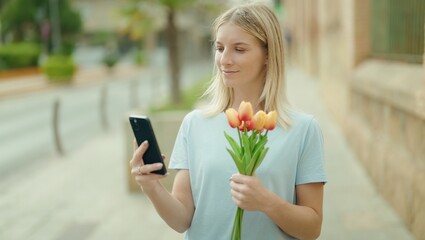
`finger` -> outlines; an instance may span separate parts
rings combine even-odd
[[[134,158],[136,150],[137,150],[138,146],[136,139],[134,139],[133,142],[133,157],[129,162],[129,166],[132,167],[136,164],[137,164],[137,160]]]
[[[236,191],[233,189],[232,188],[230,192],[232,197],[237,199],[239,200],[243,198],[243,196],[240,192]]]
[[[161,163],[154,163],[156,164],[152,164],[142,165],[138,167],[132,168],[131,173],[134,175],[138,175],[149,174],[154,171],[160,170],[162,168],[163,164]]]
[[[234,197],[232,197],[232,201],[239,207],[241,207],[242,204],[240,200]]]
[[[237,185],[236,187],[237,183],[233,181],[230,181],[230,186],[231,190],[237,190]]]
[[[230,179],[232,181],[238,183],[243,183],[247,177],[248,176],[243,175],[239,173],[236,173],[232,175]]]
[[[231,190],[238,192],[241,192],[239,193],[243,192],[244,186],[243,184],[232,181],[231,180],[230,185]]]
[[[163,154],[161,154],[162,158],[162,160],[165,160],[166,158],[167,157]]]
[[[135,178],[136,182],[141,183],[148,179],[150,180],[148,181],[160,180],[166,177],[167,175],[154,174],[151,174],[147,175],[136,175]]]
[[[142,144],[138,147],[134,153],[134,157],[133,158],[137,160],[140,160],[140,164],[143,164],[142,158],[144,154],[149,146],[147,139],[146,141],[142,142]]]

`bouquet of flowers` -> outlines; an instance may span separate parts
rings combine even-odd
[[[230,108],[225,111],[229,124],[232,128],[236,128],[238,135],[238,142],[225,132],[224,134],[232,149],[227,148],[227,150],[233,159],[240,174],[252,176],[261,163],[267,153],[269,148],[265,146],[267,142],[267,132],[275,128],[276,124],[277,113],[273,110],[267,114],[263,111],[259,111],[254,115],[251,103],[242,101],[237,112],[234,108]],[[231,240],[241,240],[242,220],[244,210],[238,207],[235,217],[232,232]]]

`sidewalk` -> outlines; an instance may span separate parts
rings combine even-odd
[[[0,239],[11,240],[25,239],[38,240],[69,240],[73,239],[86,240],[113,240],[118,239],[133,240],[176,240],[184,238],[169,228],[158,216],[149,200],[142,194],[129,194],[127,190],[127,169],[128,159],[124,159],[125,153],[124,129],[115,129],[105,133],[78,150],[65,156],[44,161],[36,168],[26,169],[0,183]],[[296,106],[315,115],[323,129],[325,140],[328,182],[325,186],[324,217],[321,239],[407,239],[413,239],[405,228],[400,219],[375,190],[369,178],[346,142],[336,124],[330,117],[320,99],[317,83],[300,72],[291,69],[288,74],[289,86],[289,97]]]
[[[322,233],[320,239],[326,240],[330,239],[359,240],[367,239],[376,240],[386,240],[390,239],[405,240],[413,239],[401,220],[375,189],[373,183],[351,149],[337,125],[328,112],[320,97],[317,80],[309,78],[306,74],[291,68],[288,77],[288,91],[289,98],[294,105],[309,113],[314,114],[321,126],[324,134],[325,144],[326,169],[329,182],[325,185],[324,206],[324,219],[322,227]]]
[[[46,91],[63,86],[64,85],[50,83],[42,73],[39,74],[17,77],[10,79],[0,79],[0,100],[6,98],[18,96],[30,93]],[[80,68],[76,73],[71,84],[75,86],[85,85],[104,80],[109,78],[112,76],[123,76],[130,77],[139,74],[144,67],[136,67],[133,65],[125,63],[116,65],[112,72],[108,72],[105,67]]]

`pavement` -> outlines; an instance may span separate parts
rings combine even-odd
[[[55,89],[65,87],[61,84],[53,84],[48,81],[44,75],[40,73],[40,74],[27,75],[15,77],[11,79],[4,78],[0,78],[0,100],[17,97],[27,94],[31,94],[36,92],[51,91]],[[77,87],[92,84],[109,78],[113,75],[127,78],[140,73],[140,68],[136,68],[131,64],[123,63],[125,64],[120,64],[115,67],[113,72],[109,71],[105,67],[101,66],[86,68],[82,67],[78,69],[74,77],[73,76],[72,86]]]
[[[141,239],[146,240],[183,240],[183,235],[175,232],[166,225],[156,213],[151,203],[142,192],[130,193],[127,186],[128,164],[124,125],[103,133],[83,146],[63,156],[57,156],[41,161],[38,165],[23,169],[0,181],[0,240],[66,240],[70,239],[89,240]],[[378,193],[366,172],[347,143],[340,129],[328,112],[320,97],[317,81],[297,69],[289,68],[288,77],[288,85],[289,97],[295,106],[316,116],[323,130],[325,140],[326,166],[328,182],[325,186],[324,209],[324,220],[320,239],[374,239],[414,239],[406,228],[400,218]],[[15,85],[14,89],[20,88]]]

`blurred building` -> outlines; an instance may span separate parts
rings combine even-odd
[[[288,52],[290,63],[305,70],[319,81],[322,93],[327,105],[341,126],[353,148],[373,179],[377,189],[393,207],[404,220],[407,226],[418,239],[424,239],[425,233],[425,70],[424,52],[425,0],[392,1],[388,0],[284,0],[285,12],[284,26],[291,40]]]
[[[208,56],[210,52],[209,25],[211,24],[213,13],[208,13],[208,9],[204,11],[200,3],[196,2],[191,6],[177,11],[176,22],[179,34],[180,49],[183,49],[182,53],[185,60],[197,59]],[[124,8],[129,1],[121,0],[73,0],[73,5],[81,12],[84,24],[83,29],[85,35],[90,37],[100,33],[118,33],[123,29],[126,23],[124,15],[122,12]],[[145,36],[147,43],[153,47],[158,47],[165,46],[166,9],[152,4],[147,4],[141,1],[140,7],[141,11],[146,11],[155,17],[153,29]],[[214,1],[204,0],[199,2],[210,4],[215,2]],[[198,50],[194,52],[194,48]]]
[[[83,21],[83,26],[84,32],[105,31],[117,31],[120,25],[120,14],[119,10],[123,5],[123,1],[105,0],[71,0],[72,4],[80,11]]]

